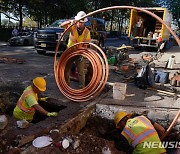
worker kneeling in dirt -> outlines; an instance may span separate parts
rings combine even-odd
[[[37,78],[33,79],[33,85],[28,86],[24,91],[20,98],[19,99],[15,108],[13,112],[14,117],[20,120],[32,121],[36,110],[45,115],[50,116],[56,116],[59,114],[55,112],[48,112],[39,105],[38,102],[38,94],[45,91],[46,89],[46,82],[44,78],[40,77],[35,77]],[[43,97],[45,98],[40,98],[39,100],[44,101],[48,100],[47,99],[47,97]]]
[[[122,131],[121,134],[121,138],[118,142],[120,143],[115,143],[117,148],[122,150],[119,146],[124,146],[125,144],[125,142],[130,145],[133,149],[133,153],[136,154],[162,154],[166,153],[166,151],[163,147],[161,143],[160,139],[158,135],[162,135],[165,131],[163,127],[155,122],[151,122],[153,121],[149,119],[142,115],[134,114],[128,114],[125,112],[118,112],[115,114],[114,121],[117,129],[118,129]],[[155,144],[159,146],[155,147],[154,146]],[[147,146],[147,145],[151,145],[152,147]]]

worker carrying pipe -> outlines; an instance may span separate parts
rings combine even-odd
[[[47,97],[41,98],[38,97],[38,95],[46,90],[46,82],[44,78],[42,77],[37,77],[33,79],[33,84],[29,86],[25,89],[23,93],[19,99],[15,108],[14,109],[13,113],[14,117],[20,120],[26,120],[24,121],[30,122],[32,121],[36,110],[43,114],[47,116],[56,116],[59,114],[56,112],[49,112],[44,109],[38,104],[38,100],[44,101],[45,102],[47,101]]]
[[[81,42],[90,42],[91,39],[90,32],[85,26],[85,22],[89,21],[87,20],[89,19],[85,18],[79,21],[77,21],[86,15],[87,14],[83,11],[81,11],[77,13],[74,20],[69,20],[62,23],[61,26],[62,27],[66,29],[67,28],[72,24],[76,22],[70,29],[69,39],[68,41],[67,48],[69,48],[75,44]],[[70,85],[70,71],[73,63],[75,62],[76,65],[78,70],[78,76],[80,84],[79,88],[84,88],[85,86],[85,80],[84,65],[84,61],[83,57],[79,56],[76,56],[69,60],[69,61],[67,65],[66,64],[65,74],[65,78],[68,85]]]
[[[150,147],[146,147],[145,144],[151,142],[153,145],[153,142],[157,144],[161,144],[161,141],[158,135],[159,133],[160,137],[165,131],[165,130],[162,126],[155,122],[142,115],[134,114],[129,114],[123,111],[121,112],[117,112],[114,117],[114,121],[117,129],[121,130],[121,137],[124,139],[119,140],[119,141],[116,146],[121,146],[125,144],[125,143],[131,146],[133,149],[133,153],[135,154],[139,153],[146,154],[154,153],[152,154],[162,154],[166,153],[165,147],[164,149],[163,146],[157,146],[156,148]],[[123,140],[124,143],[122,144],[121,144]]]

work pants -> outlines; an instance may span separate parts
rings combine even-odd
[[[77,56],[71,59],[70,60],[67,64],[65,70],[64,75],[65,73],[65,79],[68,85],[70,86],[70,74],[71,68],[73,63],[75,62],[75,64],[78,70],[78,77],[80,85],[79,86],[80,88],[84,88],[85,86],[85,79],[84,64],[84,60],[81,56]]]

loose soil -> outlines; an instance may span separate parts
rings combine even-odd
[[[67,149],[60,148],[56,146],[52,145],[44,148],[39,149],[35,148],[30,144],[25,146],[21,149],[23,154],[29,153],[48,154],[61,154],[59,153],[68,154],[82,154],[86,153],[89,154],[93,153],[98,154],[126,154],[125,152],[121,151],[119,151],[115,148],[113,140],[109,140],[102,138],[100,134],[104,133],[102,132],[111,130],[114,126],[113,122],[110,120],[100,117],[96,116],[92,116],[87,122],[86,126],[79,132],[81,133],[73,134],[66,133],[60,134],[57,133],[53,134],[54,133],[49,134],[52,138],[55,144],[56,143],[60,141],[61,141],[65,138],[69,138],[73,141]],[[174,141],[179,139],[178,135],[176,132],[172,132],[170,136],[166,139],[169,140]],[[77,144],[77,148],[73,147],[75,142],[79,142],[79,144]],[[104,129],[99,129],[99,128],[103,128]]]

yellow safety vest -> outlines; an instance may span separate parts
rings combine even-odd
[[[76,43],[83,42],[89,42],[90,40],[90,32],[85,26],[85,29],[84,29],[82,34],[80,35],[78,34],[77,27],[76,26],[72,26],[70,34],[68,43],[67,47],[69,48],[70,47]]]
[[[38,102],[38,99],[37,94],[35,94],[31,86],[30,86],[26,88],[23,93],[19,99],[17,103],[17,106],[24,112],[30,114],[34,114],[35,112],[35,111],[34,107],[29,107],[26,105],[26,101],[25,100],[27,96],[31,95],[35,96],[35,97]]]
[[[144,116],[137,116],[137,117],[130,119],[126,122],[125,128],[123,130],[121,134],[126,138],[128,142],[134,149],[133,153],[138,154],[160,154],[166,152],[166,150],[165,149],[161,147],[162,148],[143,148],[144,142],[154,142],[159,143],[161,142],[157,133],[150,121]]]

